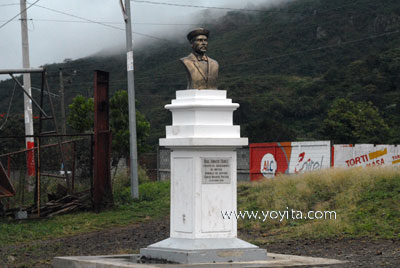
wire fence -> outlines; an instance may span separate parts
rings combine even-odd
[[[35,140],[36,144],[33,150],[25,150],[25,137],[0,137],[0,144],[5,145],[0,147],[0,160],[5,169],[10,180],[16,191],[15,197],[6,198],[2,200],[5,210],[11,212],[21,210],[26,210],[30,213],[38,212],[34,208],[38,208],[47,206],[69,195],[79,198],[83,196],[91,203],[93,179],[93,135],[88,134],[78,135],[62,137],[63,141],[59,143],[59,137],[40,137],[40,147],[38,146],[37,137]],[[35,167],[34,176],[28,176],[27,160],[32,152],[35,162]],[[19,150],[7,151],[8,148],[22,148]],[[62,150],[64,161],[62,161],[61,150]]]

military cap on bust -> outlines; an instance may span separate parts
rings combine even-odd
[[[208,37],[209,37],[209,31],[203,28],[197,28],[193,30],[187,34],[187,40],[188,38],[189,42],[191,42],[193,38],[199,35],[204,35]]]

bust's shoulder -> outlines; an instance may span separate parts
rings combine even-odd
[[[218,65],[218,62],[215,60],[209,57],[208,58],[209,62],[212,64]]]
[[[187,56],[179,59],[181,60],[179,61],[186,62],[191,61],[195,61],[196,59],[196,58],[192,53]]]

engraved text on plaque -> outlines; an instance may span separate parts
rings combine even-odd
[[[231,158],[215,158],[212,157],[208,158],[201,158],[202,172],[202,184],[227,184],[231,183],[231,176],[230,172],[231,166]]]

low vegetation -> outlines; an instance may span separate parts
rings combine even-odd
[[[284,219],[280,222],[280,218],[273,220],[239,220],[239,225],[242,230],[251,230],[251,232],[259,232],[260,242],[267,240],[305,237],[310,238],[351,237],[400,238],[400,173],[399,168],[355,168],[350,170],[332,169],[292,176],[281,175],[272,180],[267,180],[257,183],[247,183],[239,185],[238,209],[244,211],[258,210],[283,211],[288,210],[291,217],[291,209],[304,212],[313,211],[336,211],[336,219],[302,220]]]
[[[120,226],[125,226],[163,217],[169,214],[169,182],[149,182],[145,175],[144,171],[140,168],[139,173],[142,182],[139,187],[140,196],[138,200],[133,200],[130,196],[129,180],[126,174],[120,173],[116,176],[114,183],[114,198],[115,206],[113,210],[104,211],[100,213],[86,212],[82,212],[66,215],[61,215],[46,219],[13,221],[0,220],[0,247],[6,245],[25,242],[24,243],[36,240],[43,240],[68,236]]]
[[[280,175],[272,179],[259,182],[241,183],[238,187],[238,210],[245,211],[284,211],[293,209],[304,212],[311,211],[336,211],[336,219],[304,220],[254,220],[239,220],[239,229],[243,234],[252,233],[258,238],[255,243],[261,244],[277,240],[287,239],[347,237],[400,238],[400,173],[400,169],[390,168],[356,168],[347,170],[333,169],[293,176]],[[140,199],[135,201],[130,198],[129,182],[126,174],[120,174],[115,177],[114,186],[114,195],[115,209],[96,214],[89,212],[58,216],[48,219],[21,221],[0,221],[0,246],[11,244],[69,236],[119,226],[124,226],[160,218],[166,218],[169,214],[170,186],[169,182],[148,182],[145,177],[141,176],[142,180],[140,187]]]

